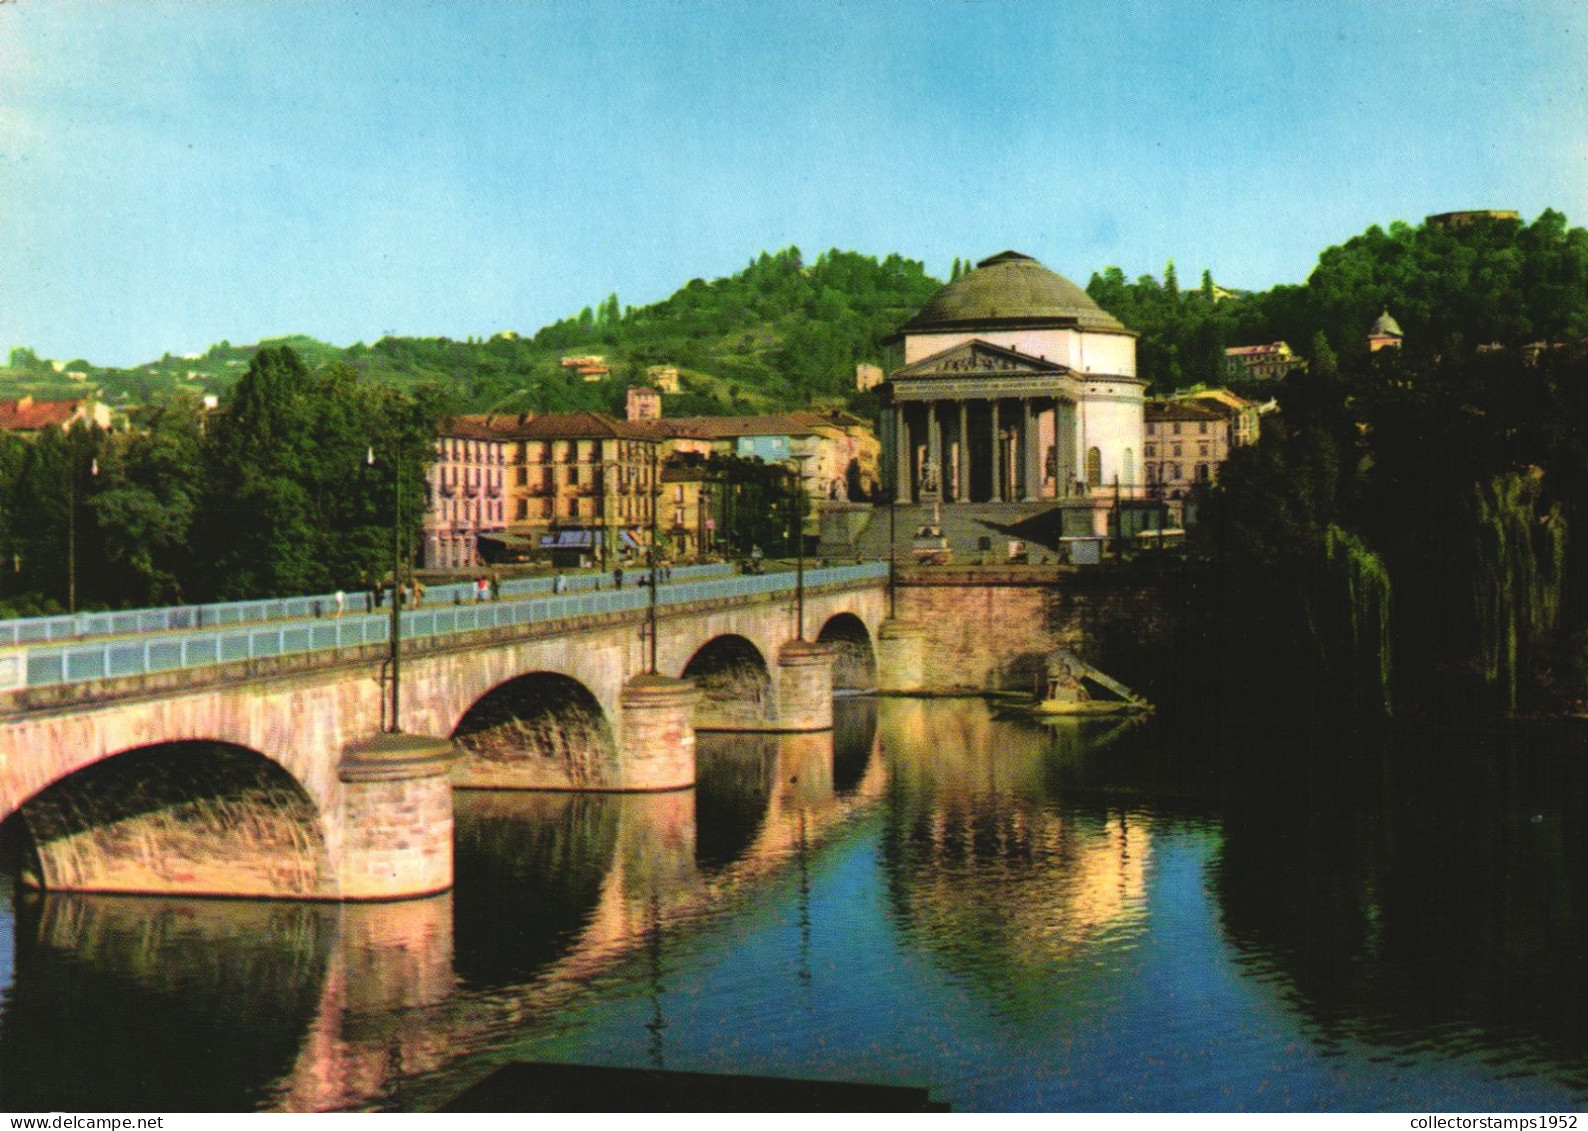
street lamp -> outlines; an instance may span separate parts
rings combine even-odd
[[[790,458],[796,465],[796,482],[795,505],[792,525],[796,536],[797,562],[796,587],[797,609],[797,639],[803,642],[804,587],[803,583],[804,563],[804,513],[805,509],[804,468],[807,461],[812,458],[813,453],[794,453]]]
[[[896,619],[896,599],[897,577],[896,548],[896,513],[897,487],[887,489],[889,522],[889,572],[888,589],[889,619]]]
[[[393,449],[394,495],[394,510],[392,546],[392,574],[388,664],[391,672],[390,712],[386,733],[401,734],[399,716],[400,702],[401,565],[402,555],[402,486],[400,441],[394,441]],[[373,467],[376,461],[372,445],[367,451],[367,465]]]
[[[76,542],[77,508],[76,473],[77,463],[73,456],[68,435],[67,460],[68,535],[68,612],[75,615],[77,603],[77,549]],[[99,469],[96,458],[91,458],[90,475],[97,477]]]
[[[658,588],[659,574],[657,553],[659,532],[658,513],[661,496],[661,486],[659,474],[659,445],[652,440],[651,449],[650,518],[649,577],[649,674],[658,675]]]

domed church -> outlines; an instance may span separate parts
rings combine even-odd
[[[893,354],[883,392],[884,476],[899,503],[1036,503],[1087,509],[1087,502],[1141,497],[1144,385],[1136,376],[1136,335],[1099,307],[1080,287],[1028,256],[1008,250],[987,259],[937,292],[888,342]]]

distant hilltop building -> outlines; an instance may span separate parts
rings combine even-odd
[[[855,380],[856,390],[860,392],[866,392],[882,384],[885,378],[883,368],[877,365],[868,363],[858,363],[855,368]]]
[[[1294,370],[1307,368],[1307,361],[1294,353],[1285,341],[1277,341],[1272,343],[1230,347],[1225,350],[1225,365],[1227,377],[1234,380],[1263,380],[1283,377]]]
[[[1519,213],[1514,210],[1465,210],[1449,212],[1427,216],[1425,221],[1428,226],[1450,229],[1460,229],[1482,222],[1506,220],[1520,220]]]
[[[674,395],[680,393],[680,379],[679,370],[676,365],[653,365],[647,368],[647,378],[654,389],[661,394]]]
[[[1387,348],[1398,348],[1403,344],[1404,335],[1397,321],[1385,310],[1374,322],[1368,333],[1368,344],[1371,353]]]
[[[560,364],[563,368],[571,368],[588,383],[600,380],[609,374],[610,370],[603,355],[587,355],[568,356],[561,359]]]
[[[658,391],[649,387],[629,387],[627,394],[626,417],[629,422],[660,419],[662,412],[661,396]]]

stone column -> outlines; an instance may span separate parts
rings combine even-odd
[[[449,889],[453,882],[453,814],[450,772],[456,755],[450,740],[416,735],[385,733],[345,746],[338,771],[342,789],[342,845],[335,863],[342,900],[387,900],[429,895]]]
[[[625,684],[620,695],[622,733],[618,788],[625,791],[652,791],[688,788],[696,783],[695,733],[692,718],[699,693],[693,681],[646,674],[634,677]]]
[[[967,403],[961,399],[958,403],[957,462],[957,476],[955,502],[960,503],[968,502],[970,493],[969,482],[969,452]]]
[[[899,504],[908,504],[912,502],[913,454],[904,404],[897,404],[894,409],[895,483],[895,498]]]
[[[878,691],[882,693],[911,693],[920,691],[924,685],[926,639],[924,628],[915,622],[897,619],[887,619],[880,625],[877,640]]]
[[[831,729],[833,722],[833,653],[827,646],[796,639],[785,644],[779,653],[777,663],[778,696],[777,701],[777,719],[773,729],[780,731],[815,731]]]
[[[1075,426],[1073,404],[1067,401],[1059,401],[1055,407],[1055,425],[1056,477],[1059,498],[1071,497],[1075,478],[1074,455],[1074,434]]]
[[[1039,448],[1039,432],[1033,398],[1028,397],[1023,399],[1023,428],[1024,444],[1023,449],[1025,497],[1027,501],[1035,501],[1041,497],[1042,477]]]
[[[1003,478],[1002,461],[1002,439],[999,429],[999,401],[994,399],[990,401],[990,431],[992,443],[992,487],[990,497],[991,502],[1003,502],[1002,489]]]

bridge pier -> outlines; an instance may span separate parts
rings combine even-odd
[[[891,618],[883,621],[878,632],[877,645],[878,691],[884,693],[906,694],[920,692],[925,687],[926,627],[912,621]]]
[[[777,656],[777,718],[770,731],[805,732],[830,730],[833,725],[833,678],[834,652],[829,646],[796,639],[784,645]]]
[[[337,773],[343,785],[341,850],[335,860],[340,898],[347,900],[392,900],[435,894],[451,888],[453,881],[453,817],[451,771],[456,753],[450,740],[403,734],[380,734],[345,747]]]
[[[622,743],[617,789],[628,791],[657,791],[692,787],[696,780],[696,742],[692,716],[699,693],[693,681],[656,675],[640,675],[627,681],[620,696]]]

